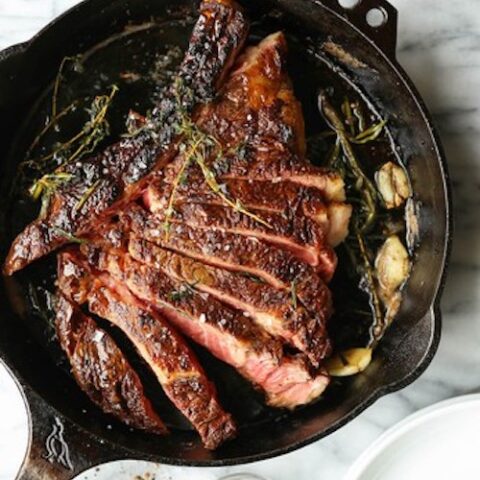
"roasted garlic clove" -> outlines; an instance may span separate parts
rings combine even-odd
[[[398,236],[392,234],[384,243],[377,254],[375,265],[376,277],[379,283],[381,296],[385,303],[389,299],[408,277],[410,269],[410,262],[408,253]]]
[[[391,209],[399,207],[410,197],[410,188],[407,176],[404,170],[400,166],[395,164],[392,162],[387,162],[376,172],[375,180],[379,191],[387,208]]]
[[[357,374],[365,370],[371,362],[372,356],[372,349],[368,348],[352,348],[335,354],[325,362],[325,366],[328,372],[331,376],[338,377],[349,376]]]

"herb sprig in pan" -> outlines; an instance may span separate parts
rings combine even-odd
[[[73,70],[80,73],[83,71],[82,56],[65,57],[62,61],[54,82],[52,96],[50,117],[45,126],[34,139],[27,150],[25,160],[19,165],[16,184],[22,186],[34,179],[28,191],[33,200],[42,199],[41,215],[45,213],[52,195],[59,186],[72,180],[75,175],[63,171],[65,166],[81,159],[94,152],[97,147],[110,133],[110,126],[107,115],[113,99],[118,91],[116,85],[112,86],[109,94],[95,96],[89,106],[84,109],[88,115],[88,119],[78,133],[67,140],[56,143],[51,151],[38,158],[32,158],[32,154],[41,143],[46,134],[53,130],[59,131],[59,121],[77,109],[80,103],[77,99],[59,111],[59,97],[61,85],[65,77],[65,72],[67,65],[71,64]],[[78,210],[93,192],[93,187],[89,187],[77,206]]]
[[[348,253],[362,278],[359,286],[368,294],[373,320],[370,329],[370,339],[367,347],[373,348],[383,336],[387,327],[381,301],[378,292],[372,258],[366,239],[368,235],[374,228],[378,219],[379,195],[375,186],[364,171],[354,149],[352,144],[365,144],[379,138],[387,122],[383,120],[368,127],[360,110],[347,99],[342,106],[343,120],[341,115],[332,105],[326,93],[322,92],[319,96],[319,108],[331,130],[336,134],[336,140],[329,161],[330,166],[338,171],[345,180],[349,179],[355,193],[354,198],[350,199],[354,207],[351,223],[351,232],[345,244]]]
[[[229,207],[251,218],[255,221],[267,227],[272,228],[270,224],[257,215],[246,209],[238,199],[231,198],[227,191],[219,184],[214,172],[207,164],[207,159],[215,158],[217,163],[227,155],[222,146],[215,137],[201,130],[193,121],[182,106],[181,98],[189,95],[188,90],[178,79],[175,84],[179,121],[176,127],[176,133],[182,137],[179,150],[183,155],[183,162],[173,182],[168,204],[165,212],[164,229],[166,238],[168,238],[175,209],[174,208],[178,187],[186,182],[189,169],[193,163],[198,166],[208,187],[216,195]]]

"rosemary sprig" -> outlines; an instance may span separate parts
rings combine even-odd
[[[363,132],[365,129],[366,124],[365,117],[362,110],[361,106],[358,102],[354,102],[352,105],[352,111],[355,118],[357,119],[358,129],[359,132]]]
[[[345,117],[345,122],[348,127],[349,127],[350,131],[350,135],[353,136],[355,135],[355,124],[350,100],[346,97],[342,105],[342,111]]]
[[[370,329],[369,348],[374,348],[382,337],[387,327],[384,314],[377,287],[374,269],[367,246],[366,240],[372,240],[374,236],[368,235],[378,220],[378,198],[377,189],[364,172],[352,146],[364,144],[377,140],[386,125],[385,119],[365,129],[365,120],[359,104],[350,102],[347,98],[342,105],[342,110],[345,120],[341,118],[330,102],[325,93],[320,93],[319,98],[319,107],[329,126],[336,134],[336,141],[333,147],[328,161],[328,165],[340,172],[343,178],[348,182],[351,189],[348,201],[354,205],[354,212],[352,220],[352,233],[344,244],[345,249],[353,265],[361,276],[360,287],[368,296],[373,319]]]
[[[363,131],[354,137],[349,139],[351,143],[360,144],[365,144],[375,140],[379,137],[382,132],[385,125],[387,121],[383,120],[378,123],[373,125],[367,129]]]
[[[336,132],[338,141],[352,173],[356,178],[355,187],[362,197],[364,201],[364,209],[366,217],[362,224],[357,226],[362,233],[369,231],[376,219],[377,207],[377,192],[375,187],[363,171],[353,149],[344,125],[339,115],[328,100],[326,93],[319,94],[319,107],[322,112],[334,131]]]

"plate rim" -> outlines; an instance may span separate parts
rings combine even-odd
[[[443,400],[423,408],[409,415],[386,430],[368,447],[358,456],[345,475],[343,480],[362,480],[361,475],[365,473],[366,468],[385,451],[399,438],[435,416],[444,415],[455,410],[460,406],[464,406],[473,403],[480,403],[480,393],[470,393]]]

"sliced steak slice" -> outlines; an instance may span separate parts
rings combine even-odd
[[[182,114],[195,115],[195,108],[203,103],[210,101],[242,47],[248,31],[247,20],[232,0],[205,0],[200,7],[200,17],[194,28],[188,48],[176,79],[167,91],[153,115],[150,128],[145,129],[132,138],[125,139],[93,157],[61,167],[58,171],[71,175],[71,179],[59,186],[52,196],[45,214],[29,225],[15,240],[6,259],[4,271],[9,275],[68,242],[71,235],[81,236],[89,232],[102,216],[109,215],[123,202],[142,193],[146,182],[145,176],[154,168],[161,168],[175,156],[176,150],[175,143],[177,128]],[[87,200],[83,200],[88,191]]]
[[[83,314],[77,305],[60,294],[56,306],[56,328],[59,341],[69,360],[74,378],[78,384],[91,400],[104,411],[113,415],[123,422],[133,427],[159,434],[167,434],[167,428],[154,410],[150,402],[145,396],[140,379],[113,340],[105,331],[98,327],[94,320],[88,316]]]
[[[251,179],[275,182],[289,181],[297,184],[319,189],[329,200],[344,201],[345,197],[343,180],[338,174],[326,169],[314,166],[305,159],[305,135],[301,105],[295,97],[286,68],[286,41],[283,33],[276,33],[263,40],[258,46],[250,48],[238,59],[234,72],[231,74],[216,100],[202,108],[197,121],[198,128],[215,137],[222,146],[222,156],[214,155],[206,159],[217,177],[223,179]],[[180,156],[165,169],[165,181],[172,182],[177,177],[184,159]],[[188,177],[188,184],[201,181],[201,171],[192,167]]]
[[[217,230],[248,237],[259,239],[289,251],[297,258],[314,267],[329,270],[335,254],[327,241],[325,232],[317,223],[300,212],[295,215],[288,216],[278,213],[250,210],[254,214],[258,216],[269,225],[261,224],[255,219],[228,206],[196,203],[185,203],[175,205],[175,211],[168,221],[177,225],[187,225],[196,229]],[[160,221],[165,223],[166,219],[162,211],[155,215]],[[327,265],[322,267],[321,263],[327,261]]]
[[[320,224],[325,236],[320,243],[326,246],[315,249],[328,255],[329,246],[327,240],[335,245],[347,235],[350,207],[344,205],[345,194],[343,181],[338,174],[311,165],[305,158],[305,137],[301,108],[294,95],[284,64],[286,45],[283,34],[274,34],[262,41],[257,47],[251,48],[239,58],[236,68],[227,81],[218,98],[201,109],[197,122],[199,128],[216,139],[221,148],[206,153],[203,162],[209,165],[210,172],[221,185],[222,193],[233,201],[247,204],[235,195],[239,193],[248,201],[260,197],[274,199],[283,193],[287,194],[296,186],[297,194],[309,190],[318,192],[312,197],[318,200],[313,212],[319,211],[318,201],[322,204],[322,220]],[[164,169],[162,179],[148,189],[144,198],[153,211],[170,214],[173,199],[173,211],[185,209],[183,203],[200,203],[198,194],[212,197],[211,186],[204,178],[206,170],[197,165],[189,165],[186,175],[184,168],[188,160],[183,153]],[[265,225],[249,216],[232,212],[230,216],[237,214],[243,224],[235,232],[268,238],[291,249],[304,260],[315,265],[320,261],[314,251],[307,249],[312,238],[312,228],[298,225],[303,217],[299,214],[287,216],[300,234],[295,238],[286,239],[281,227],[287,220],[265,219],[266,213],[258,216],[274,227],[267,233]],[[218,219],[232,223],[228,213],[215,217],[209,208],[210,227],[219,223]],[[194,214],[187,218],[198,219],[196,226],[203,217]],[[264,187],[269,190],[270,198],[261,193]],[[185,185],[179,185],[179,177],[186,180]],[[241,192],[236,186],[237,181],[242,183]],[[333,201],[337,203],[329,208],[328,203]],[[276,185],[279,192],[274,191],[272,184]],[[221,198],[216,191],[217,203]],[[181,220],[188,222],[183,214]],[[330,217],[333,221],[330,230]]]
[[[202,368],[185,343],[163,319],[159,314],[140,305],[133,295],[128,295],[125,288],[121,288],[118,292],[100,285],[91,292],[88,301],[90,311],[108,320],[124,331],[135,345],[141,355],[152,368],[168,397],[198,431],[206,448],[213,449],[236,435],[236,428],[231,416],[225,412],[218,402],[215,387],[207,378]],[[115,284],[109,276],[103,275],[100,279],[101,283]],[[113,285],[117,290],[119,285]]]
[[[257,211],[259,216],[264,212],[281,214],[285,219],[292,221],[292,217],[303,215],[315,221],[326,234],[329,245],[335,247],[343,241],[348,234],[348,226],[352,207],[345,203],[326,198],[321,191],[316,188],[306,187],[290,182],[275,182],[236,178],[234,179],[224,179],[223,183],[230,195],[248,210]],[[222,201],[215,192],[205,186],[204,182],[189,182],[188,185],[178,187],[176,194],[175,211],[182,207],[184,203],[193,204],[223,205]],[[149,185],[143,197],[144,202],[148,209],[156,213],[163,212],[167,207],[173,185],[161,180],[157,180]],[[342,185],[340,193],[335,196],[344,197],[344,190]],[[257,223],[257,227],[262,226]]]
[[[95,263],[96,268],[106,271],[118,281],[123,282],[137,297],[154,306],[180,330],[196,342],[202,345],[218,358],[236,368],[242,375],[265,393],[267,404],[276,407],[293,408],[310,402],[319,397],[328,384],[328,376],[321,370],[313,373],[307,359],[303,355],[289,356],[284,354],[281,343],[269,335],[249,318],[238,312],[229,308],[208,294],[189,289],[186,294],[183,289],[184,284],[177,282],[162,272],[133,260],[127,253],[102,251],[90,252],[86,256]],[[86,245],[84,250],[95,247]]]
[[[122,221],[126,223],[126,229],[131,230],[134,234],[163,247],[214,266],[236,271],[246,272],[259,277],[276,288],[291,290],[294,283],[299,300],[312,312],[323,309],[326,298],[322,294],[326,289],[325,282],[330,280],[336,266],[336,256],[330,256],[330,251],[322,252],[323,258],[322,271],[318,267],[315,271],[311,266],[299,261],[289,252],[268,244],[256,238],[240,236],[222,231],[197,229],[181,224],[173,224],[167,233],[164,229],[164,223],[151,216],[142,207],[132,206],[121,214]],[[317,294],[305,296],[305,291],[312,291],[317,288]]]
[[[132,238],[129,243],[129,252],[132,258],[164,272],[176,280],[183,282],[185,291],[191,288],[207,293],[221,301],[243,312],[273,336],[282,338],[294,347],[307,354],[312,364],[318,366],[320,361],[330,353],[331,346],[326,329],[326,323],[331,314],[331,301],[324,302],[323,309],[312,314],[299,304],[293,306],[291,292],[275,289],[258,278],[210,266],[162,248],[140,238]],[[328,300],[328,289],[326,295]]]
[[[85,258],[75,251],[70,251],[59,254],[59,287],[68,295],[74,294],[76,299],[87,303],[91,312],[109,321],[124,332],[135,346],[141,356],[151,368],[165,392],[175,406],[179,409],[198,431],[206,448],[215,449],[223,442],[235,436],[236,428],[231,416],[224,411],[218,401],[214,385],[209,381],[194,354],[185,342],[171,326],[156,312],[144,305],[124,286],[106,274],[92,275]]]

